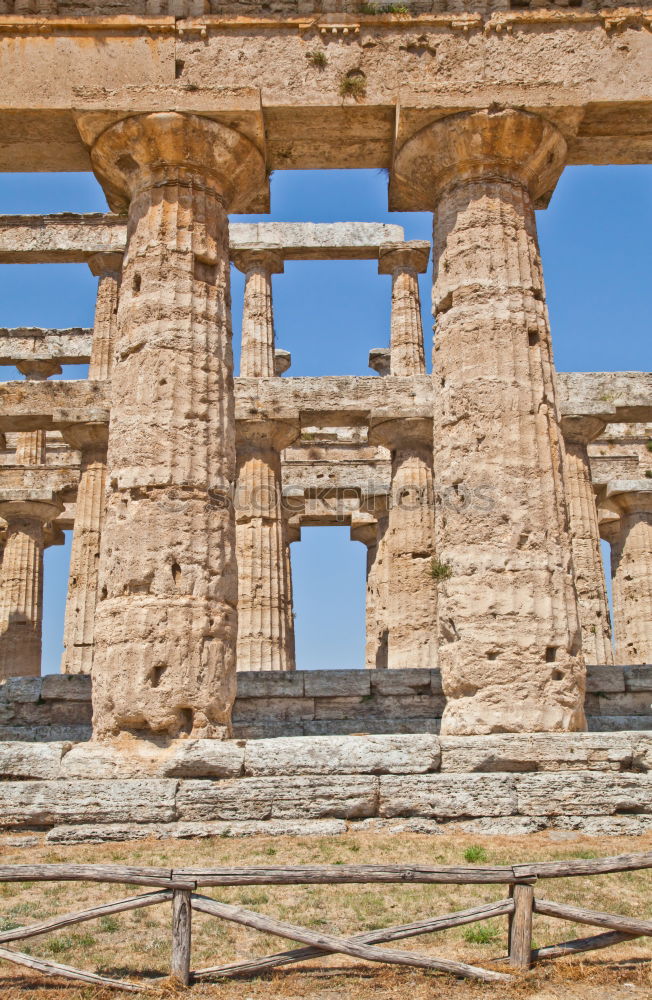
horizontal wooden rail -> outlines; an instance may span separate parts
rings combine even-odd
[[[0,933],[0,944],[32,937],[100,917],[168,902],[172,902],[172,978],[183,987],[194,981],[257,974],[276,967],[335,953],[370,961],[435,970],[488,982],[504,982],[513,978],[507,973],[424,954],[378,946],[384,943],[435,932],[481,920],[507,916],[509,920],[509,964],[524,971],[534,962],[603,948],[642,936],[652,936],[652,922],[548,901],[534,896],[537,880],[605,874],[652,868],[652,852],[597,859],[584,859],[491,867],[439,867],[408,865],[351,865],[183,868],[53,864],[0,866],[0,882],[80,881],[147,886],[160,890],[133,896]],[[511,897],[450,914],[345,937],[299,926],[195,892],[199,886],[295,885],[308,884],[338,885],[347,883],[370,884],[508,884]],[[304,947],[191,972],[192,912],[205,914],[301,943]],[[153,985],[121,981],[0,947],[0,958],[47,974],[133,992],[143,992]],[[532,917],[537,914],[608,928],[609,932],[532,950]]]

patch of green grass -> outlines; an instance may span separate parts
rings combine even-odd
[[[321,49],[316,49],[306,54],[306,57],[312,66],[318,69],[323,69],[328,65],[328,60],[325,52]]]
[[[8,917],[0,917],[0,931],[9,931],[17,928],[23,925],[15,921]]]
[[[434,558],[432,558],[430,566],[430,572],[433,579],[442,581],[450,579],[452,575],[452,568],[449,563],[442,562]]]
[[[50,955],[57,955],[64,954],[76,948],[79,948],[85,951],[96,945],[97,941],[90,933],[84,933],[82,934],[75,934],[63,935],[54,938],[47,943],[46,949]]]
[[[468,863],[479,863],[486,862],[488,858],[487,852],[482,846],[476,845],[472,845],[465,849],[463,857]]]
[[[99,928],[101,932],[114,933],[120,929],[120,921],[116,918],[109,915],[101,918],[99,922]]]
[[[494,942],[499,936],[499,932],[497,928],[487,924],[480,923],[467,928],[463,934],[464,940],[469,943],[480,944],[489,944]]]
[[[366,92],[366,78],[362,75],[357,73],[353,74],[350,73],[343,77],[340,83],[340,96],[345,97],[349,96],[353,97],[357,100],[365,96]]]
[[[269,898],[265,892],[257,891],[249,892],[245,891],[240,894],[239,901],[244,905],[258,905],[267,903]]]
[[[396,3],[381,5],[370,3],[363,3],[361,9],[361,13],[369,15],[393,14],[410,15],[410,9],[406,4]]]

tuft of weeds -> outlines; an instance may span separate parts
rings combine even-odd
[[[465,849],[463,857],[468,863],[478,863],[485,862],[489,859],[485,848],[479,845],[472,845]]]
[[[499,932],[497,928],[488,924],[480,923],[466,929],[463,934],[464,940],[469,943],[480,944],[489,944],[494,942],[499,936]]]
[[[114,933],[120,929],[120,923],[118,919],[109,915],[101,918],[99,922],[99,927],[100,931],[108,933]]]
[[[366,79],[364,75],[358,72],[348,74],[341,79],[339,91],[341,97],[352,97],[358,100],[366,95]]]
[[[430,565],[430,572],[433,579],[440,581],[442,581],[450,579],[452,575],[452,569],[451,565],[433,558]]]
[[[411,13],[408,5],[400,3],[395,3],[380,5],[372,3],[362,3],[361,10],[361,14],[374,15],[391,14],[408,15]]]
[[[314,67],[321,70],[325,68],[328,64],[328,60],[325,52],[321,49],[316,49],[306,54],[309,63]]]

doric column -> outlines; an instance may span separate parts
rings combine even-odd
[[[566,145],[558,130],[542,118],[517,110],[466,112],[446,117],[420,130],[396,155],[391,191],[393,208],[434,209],[435,267],[434,438],[436,481],[436,558],[452,575],[439,586],[440,663],[447,702],[441,731],[448,734],[574,730],[585,728],[583,707],[585,674],[572,569],[571,544],[564,490],[564,457],[533,202],[551,190],[563,166]],[[475,502],[479,491],[492,502]]]
[[[562,421],[565,449],[566,490],[571,534],[574,573],[582,638],[582,648],[586,662],[593,664],[614,664],[608,603],[601,551],[596,501],[592,483],[588,444],[602,433],[606,423],[595,416],[563,416]]]
[[[275,375],[275,339],[272,294],[272,274],[283,272],[284,266],[283,257],[279,252],[264,250],[243,250],[234,255],[233,262],[245,275],[244,305],[243,309],[240,372],[241,377],[268,377]]]
[[[433,468],[432,455],[432,426],[430,420],[388,420],[371,428],[369,442],[383,445],[391,450],[392,471],[387,526],[383,539],[385,549],[387,588],[387,667],[391,669],[414,668],[433,668],[437,666],[437,593],[432,568],[435,549],[434,540]]]
[[[367,549],[366,574],[366,617],[365,666],[368,669],[387,669],[389,631],[387,623],[388,607],[389,560],[387,549],[387,533],[388,517],[387,512],[378,512],[376,517],[366,514],[353,516],[350,534],[351,540],[363,543]]]
[[[18,676],[39,676],[41,671],[43,592],[43,576],[44,526],[63,510],[63,504],[53,497],[7,500],[0,503],[0,516],[7,522],[5,546],[0,585],[0,680]]]
[[[427,268],[429,248],[405,244],[382,247],[379,253],[379,273],[392,275],[391,333],[390,338],[390,374],[396,376],[407,376],[425,373],[424,343],[418,278]]]
[[[106,464],[108,428],[101,424],[81,425],[76,424],[63,433],[67,443],[80,451],[81,472],[77,495],[64,628],[64,649],[61,666],[61,673],[91,673],[94,651],[95,618],[98,599],[98,577],[101,533],[105,510]],[[89,260],[90,269],[99,279],[98,284],[89,374],[89,380],[107,379],[111,374],[116,337],[118,297],[123,255],[98,253]]]
[[[619,665],[652,663],[652,483],[648,480],[634,481],[615,481],[607,484],[605,504],[620,515],[611,545],[611,563],[612,567],[616,661]]]
[[[243,671],[291,670],[295,667],[291,572],[289,562],[289,546],[282,503],[281,459],[280,453],[297,435],[299,430],[277,421],[269,421],[259,424],[248,424],[238,430],[237,455],[238,472],[236,500],[236,545],[238,572],[238,620],[237,669]]]
[[[247,138],[204,117],[166,112],[129,117],[103,131],[92,145],[92,163],[113,208],[129,208],[128,235],[119,300],[109,433],[106,521],[102,532],[93,670],[94,732],[100,738],[121,733],[220,736],[228,732],[235,689],[237,579],[235,559],[235,521],[232,499],[235,475],[235,431],[229,293],[228,211],[244,211],[252,193],[266,184],[263,157]],[[79,127],[87,136],[94,119],[82,119]]]
[[[18,434],[16,446],[15,461],[16,466],[25,466],[46,465],[46,454],[47,432],[41,429],[31,431],[25,431]],[[57,361],[49,360],[32,360],[20,362],[16,366],[28,381],[44,381],[53,375],[62,373],[62,369]]]

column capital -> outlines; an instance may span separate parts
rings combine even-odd
[[[274,352],[274,375],[279,377],[290,369],[292,361],[291,352],[281,349],[276,348]]]
[[[605,504],[609,508],[620,514],[652,513],[652,480],[621,480],[609,482],[606,487]]]
[[[281,451],[290,445],[300,435],[300,428],[298,423],[273,419],[262,421],[238,421],[236,428],[236,437],[237,447],[243,450],[248,449],[258,450],[262,448],[272,448],[276,451]]]
[[[430,254],[430,244],[424,241],[410,241],[410,242],[387,244],[381,246],[379,250],[378,267],[378,274],[392,274],[399,270],[408,269],[420,273],[426,273]]]
[[[86,448],[106,448],[108,441],[109,424],[99,423],[75,424],[61,429],[61,433],[64,440],[71,447],[77,450],[82,450]]]
[[[446,189],[460,183],[485,179],[492,179],[516,182],[527,188],[534,201],[545,205],[562,171],[566,156],[566,141],[556,126],[540,116],[514,109],[495,111],[486,109],[447,116],[426,126],[405,142],[396,155],[390,180],[390,211],[431,210]]]
[[[378,519],[370,514],[360,513],[352,514],[350,532],[350,537],[352,541],[356,541],[362,543],[368,548],[377,544],[378,534]]]
[[[372,348],[369,353],[368,364],[369,368],[377,372],[378,375],[382,377],[389,376],[391,371],[391,352],[389,348]]]
[[[266,249],[242,249],[234,252],[231,257],[232,262],[238,270],[244,273],[260,268],[271,274],[284,272],[284,257],[282,251]]]
[[[400,448],[426,447],[431,448],[433,431],[432,420],[427,418],[398,418],[384,421],[381,416],[377,422],[371,421],[369,429],[369,443],[384,446],[392,450]]]
[[[179,112],[158,112],[127,117],[110,126],[97,137],[93,136],[92,122],[82,115],[77,119],[80,131],[91,147],[91,160],[94,171],[103,187],[112,211],[125,212],[130,200],[141,191],[169,182],[180,183],[200,189],[208,184],[223,197],[227,211],[241,213],[253,210],[253,202],[263,193],[267,196],[269,187],[264,158],[252,141],[242,134],[209,118]]]
[[[87,259],[87,263],[93,275],[97,277],[101,277],[114,276],[118,279],[121,274],[124,254],[116,252],[106,253],[98,252]]]
[[[16,363],[18,370],[28,379],[34,381],[44,381],[56,374],[61,374],[62,368],[56,359],[44,359],[42,360],[30,359],[28,360],[22,360]]]
[[[9,525],[18,520],[29,519],[38,520],[45,524],[56,518],[64,509],[64,502],[52,493],[48,496],[35,494],[31,495],[26,491],[16,491],[16,498],[0,500],[0,515]],[[18,496],[22,492],[24,496]]]
[[[584,415],[562,415],[561,420],[561,426],[563,435],[566,441],[573,443],[587,445],[602,434],[606,426],[606,421],[596,416]]]

